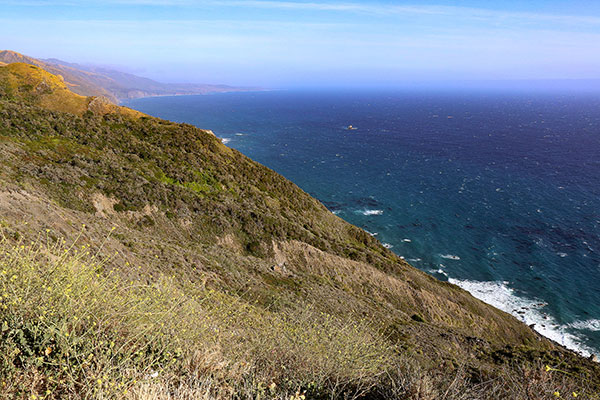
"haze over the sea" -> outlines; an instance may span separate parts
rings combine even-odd
[[[600,79],[600,2],[544,0],[522,1],[359,1],[227,0],[223,1],[159,0],[25,0],[0,1],[0,36],[5,47],[39,58],[57,58],[73,62],[110,66],[165,82],[219,83],[279,88],[326,86],[330,87],[403,86],[427,80],[429,86],[458,85],[464,80],[493,81],[496,87],[506,80],[568,79]],[[563,84],[586,88],[599,83],[587,81],[584,85],[567,80]]]

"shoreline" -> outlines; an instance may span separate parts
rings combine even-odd
[[[587,358],[591,355],[600,355],[599,349],[590,348],[584,344],[579,336],[566,330],[577,330],[571,324],[578,323],[586,323],[590,321],[575,321],[570,324],[559,324],[552,315],[543,312],[542,307],[535,307],[535,304],[545,303],[542,300],[517,296],[512,288],[506,286],[504,282],[461,280],[449,278],[449,282],[469,292],[472,296],[497,309],[509,314],[528,327],[538,335],[551,341],[557,345],[574,353],[581,357]],[[513,307],[505,308],[503,301],[494,298],[497,293],[488,293],[488,296],[481,296],[481,292],[473,289],[469,290],[457,282],[469,282],[478,286],[495,285],[511,296]],[[381,210],[364,209],[356,212],[365,215],[380,215]],[[450,254],[441,254],[442,258],[456,260],[460,257]],[[187,95],[161,95],[147,97],[178,97]],[[232,138],[225,138],[222,142],[228,146]],[[433,274],[424,269],[412,266],[432,276]],[[238,93],[230,92],[206,93],[208,94],[231,93]],[[261,90],[258,92],[269,91],[277,91],[275,90]],[[382,243],[387,249],[391,246]],[[527,307],[526,311],[522,307]]]
[[[526,325],[537,334],[568,350],[586,358],[598,356],[598,350],[581,343],[581,338],[566,330],[576,323],[584,323],[590,321],[577,321],[570,324],[561,324],[551,315],[541,310],[548,304],[542,300],[523,297],[514,294],[514,290],[508,286],[508,282],[486,281],[462,280],[449,277],[448,282],[457,286],[468,292],[474,297],[512,316],[522,323]]]
[[[124,102],[129,101],[140,99],[150,98],[165,97],[172,97],[195,96],[205,96],[221,94],[234,93],[241,93],[264,92],[269,92],[283,90],[281,89],[261,89],[257,89],[239,90],[234,90],[214,91],[203,93],[186,93],[164,94],[146,95],[137,97],[121,98],[117,98],[118,102],[117,106],[118,105],[123,105]]]

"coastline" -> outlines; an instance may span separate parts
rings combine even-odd
[[[577,335],[567,331],[574,323],[567,325],[561,325],[550,315],[542,310],[548,304],[540,300],[521,297],[515,294],[513,289],[508,286],[508,282],[487,282],[468,280],[460,280],[449,277],[447,281],[467,291],[480,300],[494,307],[511,315],[521,322],[528,326],[535,332],[541,336],[552,341],[556,344],[583,357],[597,356],[596,350],[585,345]]]
[[[238,89],[218,91],[211,91],[204,93],[184,93],[162,94],[147,94],[142,96],[122,98],[117,98],[118,102],[117,106],[118,105],[123,105],[127,101],[149,98],[168,97],[196,96],[205,96],[222,94],[231,93],[241,93],[264,92],[270,92],[282,90],[282,89],[255,88],[254,88],[244,90],[246,89]]]
[[[599,353],[596,349],[586,346],[577,334],[575,324],[591,324],[594,320],[577,320],[559,324],[557,319],[544,310],[542,306],[535,308],[536,304],[544,303],[544,300],[538,300],[533,296],[524,296],[518,295],[521,289],[507,286],[502,280],[487,280],[471,276],[470,280],[448,279],[454,284],[469,292],[475,297],[490,305],[511,315],[540,335],[550,340],[561,347],[584,357]],[[384,208],[374,205],[372,209],[363,206],[349,210],[345,210],[345,213],[353,213],[362,217],[382,218]],[[406,256],[406,260],[410,262],[411,258],[403,253],[401,243],[387,244],[387,238],[379,236],[385,248],[393,248],[394,252],[400,256]],[[438,257],[449,260],[458,261],[462,258],[469,259],[461,253],[451,253],[441,252]],[[231,146],[235,137],[233,133],[221,135],[218,128],[213,128],[225,144]],[[497,293],[488,293],[484,297],[477,286],[493,286],[497,286]],[[375,236],[378,229],[373,226],[366,226],[356,221],[347,220],[352,224],[365,228]],[[510,307],[502,307],[507,304],[500,299],[505,299],[512,295],[510,304],[515,305]],[[426,266],[422,265],[419,269],[431,273]],[[468,281],[470,285],[460,284]],[[251,154],[247,155],[252,158],[257,159]],[[335,215],[339,214],[340,210],[336,210]],[[291,177],[288,178],[293,181],[299,183]],[[459,257],[452,254],[461,254]],[[505,193],[496,191],[492,193]],[[411,240],[404,239],[407,243]],[[385,215],[390,214],[386,210]],[[164,114],[161,118],[165,118]]]

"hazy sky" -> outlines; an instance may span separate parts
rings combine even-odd
[[[0,48],[11,49],[36,57],[113,66],[165,82],[200,82],[279,87],[310,85],[377,85],[415,80],[509,79],[558,78],[600,78],[600,1],[515,0],[477,1],[360,1],[226,0],[222,1],[160,0],[70,0],[56,1],[0,0]]]

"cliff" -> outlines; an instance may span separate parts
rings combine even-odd
[[[600,389],[600,366],[543,338],[511,316],[484,303],[452,284],[441,282],[407,264],[366,232],[341,220],[291,182],[223,144],[209,132],[190,125],[173,123],[72,93],[63,78],[27,64],[15,63],[0,67],[0,289],[0,348],[0,389],[9,397],[45,395],[49,398],[125,397],[138,398],[302,398],[385,398],[438,399],[556,398],[554,392],[592,398]]]

